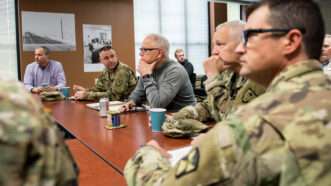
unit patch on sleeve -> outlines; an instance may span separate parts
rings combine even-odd
[[[195,171],[198,167],[200,157],[200,153],[198,148],[195,148],[191,150],[189,154],[188,154],[177,163],[176,174],[176,178],[180,178],[182,176]]]

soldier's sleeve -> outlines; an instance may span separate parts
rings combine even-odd
[[[151,146],[147,145],[138,150],[134,156],[130,159],[128,161],[125,166],[124,173],[128,186],[154,185],[159,182],[159,178],[163,176],[171,167],[169,160],[164,157],[160,154],[158,150]]]
[[[11,94],[11,101],[7,96],[0,101],[1,108],[0,121],[0,151],[2,152],[0,156],[0,185],[73,185],[77,185],[77,180],[78,172],[73,159],[55,125],[36,102],[33,98],[27,99],[28,94],[17,89],[17,95]],[[8,90],[13,90],[12,88]]]
[[[106,73],[102,73],[97,79],[97,80],[94,86],[90,89],[88,89],[87,95],[86,99],[89,100],[96,100],[102,97],[109,97],[107,98],[111,99],[111,90],[107,90],[107,85],[108,81],[106,75],[108,74]]]
[[[224,73],[220,73],[210,79],[208,79],[204,82],[206,91],[208,95],[214,95],[212,96],[217,97],[220,95],[220,91],[226,87],[229,84],[232,73],[231,73],[227,71],[222,72]]]
[[[125,168],[125,177],[129,186],[152,185],[182,186],[191,185],[206,185],[224,182],[231,178],[231,172],[235,167],[237,157],[235,153],[238,149],[234,145],[234,137],[228,125],[218,125],[205,136],[202,143],[197,146],[194,146],[190,152],[173,167],[167,165],[166,168],[160,168],[160,159],[154,158],[152,157],[162,157],[158,151],[151,147],[148,151],[144,149],[140,149],[137,153],[127,164]],[[220,130],[224,131],[224,133],[220,134]]]
[[[158,174],[154,176],[153,171],[158,170],[157,162],[149,162],[146,168],[141,162],[145,162],[149,156],[140,156],[138,161],[134,161],[130,160],[130,164],[135,166],[126,167],[126,171],[132,170],[136,174],[125,175],[127,180],[134,185],[161,185],[165,186],[208,185],[269,185],[278,185],[279,178],[281,169],[288,154],[288,149],[281,138],[271,125],[259,117],[253,117],[245,119],[245,124],[249,125],[248,127],[244,126],[243,122],[234,116],[230,119],[218,124],[200,140],[198,144],[192,148],[192,150],[173,167],[166,169],[162,169],[162,175]],[[135,175],[144,175],[139,177]]]
[[[173,114],[173,118],[177,120],[184,119],[194,119],[202,122],[207,120],[210,118],[210,114],[208,108],[208,100],[206,99],[201,102],[200,102],[193,106],[187,106],[183,108],[179,111]]]
[[[266,89],[266,88],[261,85],[254,82],[250,80],[247,80],[244,84],[242,88],[239,91],[237,96],[236,97],[235,102],[235,106],[239,106],[240,105],[249,103],[251,101],[256,98],[260,95],[264,93]]]
[[[110,100],[122,100],[127,98],[134,88],[136,83],[136,79],[134,75],[131,71],[130,69],[124,68],[117,72],[113,82],[112,85],[112,90],[111,95],[112,93],[112,99]]]

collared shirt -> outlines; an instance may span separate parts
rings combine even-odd
[[[35,87],[50,86],[55,86],[56,88],[60,88],[65,86],[66,85],[66,81],[65,76],[62,65],[60,62],[53,60],[49,60],[48,64],[43,70],[36,61],[28,65],[26,68],[24,76],[24,84],[26,88],[30,91],[31,91],[31,89]]]

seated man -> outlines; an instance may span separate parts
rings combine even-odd
[[[322,68],[325,74],[331,77],[331,61],[331,35],[326,34],[324,39],[324,43],[322,49],[322,54],[320,60]]]
[[[192,64],[186,59],[185,58],[185,57],[183,49],[176,49],[174,55],[178,62],[184,67],[188,74],[193,88],[194,88],[194,87],[196,76],[194,73],[194,68]]]
[[[0,185],[4,186],[19,185],[52,185],[71,186],[78,185],[78,171],[72,156],[65,144],[61,134],[56,126],[44,109],[32,96],[28,94],[22,85],[14,81],[6,81],[0,78],[0,109],[0,126],[1,130],[0,137]]]
[[[127,111],[136,105],[141,105],[146,100],[152,108],[165,108],[169,111],[176,111],[185,106],[195,104],[195,99],[192,87],[187,73],[181,65],[174,61],[170,60],[168,54],[169,48],[169,44],[168,40],[161,36],[156,34],[150,34],[143,39],[142,47],[140,48],[140,52],[141,60],[140,58],[139,71],[141,76],[135,89],[129,97],[129,102],[124,105],[123,111]]]
[[[62,65],[60,62],[53,60],[48,59],[49,49],[43,46],[35,49],[35,62],[31,63],[32,64],[27,65],[24,76],[24,84],[27,90],[33,93],[39,93],[43,91],[52,91],[57,90],[66,85],[66,81],[65,76]]]
[[[298,185],[321,186],[330,185],[331,169],[331,145],[331,101],[329,97],[331,93],[330,79],[325,76],[321,70],[318,61],[320,57],[324,34],[324,25],[318,5],[312,0],[262,0],[248,17],[248,21],[245,27],[243,43],[237,47],[236,52],[241,55],[240,60],[241,65],[240,74],[268,87],[265,93],[247,104],[242,106],[232,116],[218,124],[209,132],[197,141],[190,152],[186,155],[172,168],[169,161],[160,151],[160,146],[154,141],[143,147],[127,162],[124,172],[128,186],[138,185],[179,186],[207,185],[262,186],[268,185],[294,186]]]
[[[113,101],[122,101],[128,98],[129,95],[135,87],[137,82],[135,75],[132,69],[125,64],[119,61],[118,57],[114,49],[113,50],[110,46],[106,46],[101,48],[99,54],[101,63],[105,66],[104,70],[97,80],[95,86],[90,89],[86,89],[83,87],[75,84],[73,88],[76,92],[73,97],[78,100],[96,100],[102,97],[106,97]]]
[[[173,117],[168,118],[162,127],[165,135],[175,137],[193,136],[209,127],[201,123],[211,119],[217,122],[219,122],[226,118],[228,115],[240,105],[245,104],[254,99],[265,91],[264,87],[243,77],[238,75],[240,68],[239,59],[240,55],[236,54],[235,51],[236,46],[241,42],[241,37],[244,27],[244,23],[237,21],[233,21],[231,22],[223,23],[216,28],[213,39],[213,49],[212,56],[204,62],[204,68],[208,78],[205,83],[207,93],[207,97],[204,101],[200,102],[194,106],[189,106],[185,107],[178,112],[173,114]]]

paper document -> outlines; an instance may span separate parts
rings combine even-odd
[[[117,101],[109,101],[109,111],[117,111],[121,108],[124,103],[125,102]],[[85,105],[90,108],[95,110],[99,110],[100,109],[99,105],[98,101],[97,103],[90,103]]]
[[[171,164],[171,166],[175,166],[175,164],[187,154],[188,154],[188,153],[192,148],[192,146],[185,146],[187,147],[180,148],[173,150],[168,151],[168,152],[171,156],[171,158],[169,160]]]

